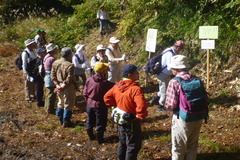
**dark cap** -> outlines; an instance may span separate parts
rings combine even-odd
[[[41,47],[37,49],[36,53],[39,54],[45,52],[46,52],[46,48],[45,47]]]
[[[129,73],[130,74],[131,74],[135,72],[136,71],[138,71],[142,69],[142,67],[136,67],[136,66],[132,64],[127,64],[129,65],[124,66],[122,70],[123,77],[127,77]]]

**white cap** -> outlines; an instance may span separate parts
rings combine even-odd
[[[24,42],[26,47],[27,46],[28,46],[36,42],[32,39],[28,39]]]
[[[104,50],[106,50],[106,48],[104,48],[104,46],[102,44],[97,46],[97,51]]]
[[[111,43],[119,43],[121,41],[119,40],[115,37],[111,37],[109,41]]]
[[[57,45],[53,44],[54,43],[49,43],[46,47],[47,53],[52,51],[57,48]]]
[[[176,55],[172,57],[171,60],[170,67],[174,69],[184,69],[189,68],[189,65],[187,61],[187,57],[183,55]]]
[[[77,44],[76,43],[75,48],[77,52],[82,50],[82,48],[86,45],[81,44]]]

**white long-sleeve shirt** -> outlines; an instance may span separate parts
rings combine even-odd
[[[109,20],[110,19],[108,13],[104,10],[99,10],[97,14],[97,18],[101,20]]]
[[[29,63],[31,57],[33,59],[37,58],[37,54],[33,51],[30,51],[27,47],[22,53],[22,62],[23,62],[22,66],[24,74],[25,73],[27,73],[26,68],[27,70],[27,63]]]
[[[175,54],[176,56],[176,54],[175,50],[171,47],[166,49],[161,53],[164,53],[163,55],[162,56],[162,63],[161,61],[162,65],[162,69],[164,67],[166,68],[163,69],[162,73],[169,75],[172,75],[171,66],[170,68],[171,59]],[[169,50],[168,52],[165,51]],[[172,51],[172,52],[170,51],[171,49]],[[163,52],[167,52],[165,53]],[[166,67],[164,66],[168,66]]]
[[[119,48],[118,49],[114,49],[111,44],[110,46],[109,44],[108,48],[109,48],[108,50],[107,48],[105,53],[108,58],[108,59],[111,65],[112,64],[118,64],[122,62],[123,61],[122,58],[122,54]],[[112,50],[110,51],[109,49],[110,49]]]

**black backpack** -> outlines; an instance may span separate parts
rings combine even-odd
[[[16,58],[15,63],[19,70],[20,70],[24,69],[22,67],[23,62],[22,61],[22,53],[25,52],[26,52],[29,59],[30,55],[25,49],[24,51],[20,53],[18,57]]]
[[[151,58],[152,59],[149,59],[145,66],[145,71],[152,74],[158,74],[162,72],[162,70],[166,68],[167,66],[162,67],[162,55],[169,51],[173,53],[172,49],[170,49],[166,50],[165,52],[163,52],[160,54]]]
[[[35,79],[33,80],[39,80],[43,78],[45,74],[45,72],[43,64],[43,60],[41,58],[37,57],[38,58],[30,58],[29,63],[27,65],[27,74],[32,77]]]

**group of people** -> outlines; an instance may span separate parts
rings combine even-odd
[[[87,115],[86,130],[90,140],[97,139],[99,144],[105,143],[104,134],[106,129],[108,118],[108,108],[113,107],[116,113],[119,133],[118,160],[133,160],[137,159],[137,155],[141,148],[141,121],[147,117],[148,113],[148,105],[143,91],[137,82],[139,79],[139,72],[142,68],[132,64],[122,65],[126,60],[126,55],[121,53],[119,45],[120,40],[115,37],[111,37],[109,41],[109,45],[106,49],[102,44],[97,46],[96,53],[89,62],[85,52],[85,46],[79,43],[75,47],[76,51],[74,54],[70,47],[65,47],[61,49],[61,59],[56,59],[58,52],[58,48],[53,41],[48,44],[44,41],[36,41],[29,39],[25,41],[26,47],[22,53],[23,66],[22,64],[25,81],[26,101],[32,102],[36,96],[38,106],[45,106],[47,113],[56,114],[60,124],[64,127],[71,127],[72,110],[75,104],[76,91],[79,89],[79,77],[81,77],[84,88],[82,92],[87,104],[86,109]],[[186,57],[182,55],[177,55],[185,46],[184,41],[176,41],[172,47],[167,48],[162,58],[162,65],[166,68],[157,76],[159,81],[159,93],[152,101],[159,100],[158,108],[162,111],[168,110],[173,111],[172,128],[172,160],[189,159],[196,159],[197,146],[199,134],[202,122],[202,119],[191,122],[186,122],[178,117],[179,99],[179,94],[181,87],[181,83],[171,78],[171,75],[185,79],[188,79],[192,76],[187,72],[189,67]],[[27,63],[32,59],[38,59],[39,73],[43,68],[44,75],[39,74],[39,78],[35,78],[28,74],[27,67]],[[85,70],[90,67],[91,72],[91,76],[87,78],[85,74]],[[57,108],[55,112],[56,95],[58,98]],[[42,93],[45,83],[45,94]],[[45,95],[45,99],[43,102],[43,95]],[[119,119],[124,120],[119,123]]]

